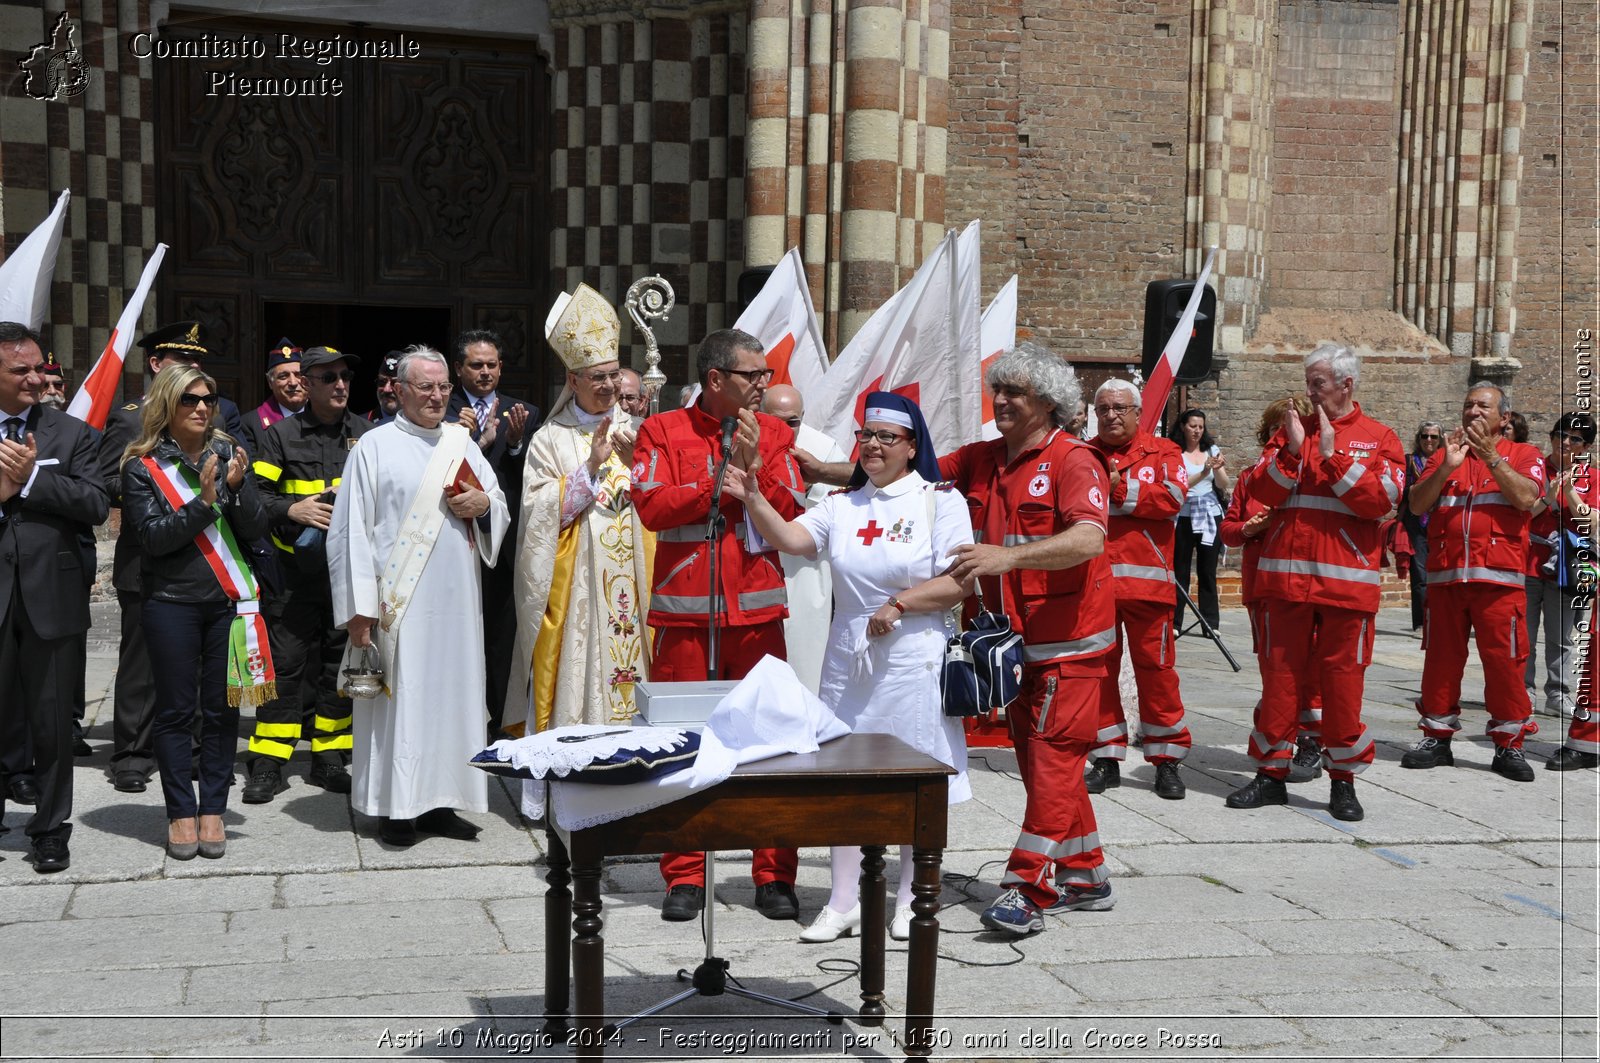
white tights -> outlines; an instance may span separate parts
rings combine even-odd
[[[831,847],[832,891],[827,906],[839,915],[847,915],[859,900],[859,895],[862,853],[860,847]],[[900,872],[895,908],[904,907],[913,903],[912,883],[914,870],[911,845],[899,846]]]

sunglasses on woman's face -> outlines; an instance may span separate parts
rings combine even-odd
[[[215,409],[219,398],[214,394],[197,394],[187,393],[180,396],[179,400],[181,407],[192,409],[204,403],[208,408]]]

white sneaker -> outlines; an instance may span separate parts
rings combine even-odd
[[[810,943],[820,943],[831,942],[843,936],[849,936],[859,931],[861,924],[861,910],[858,902],[847,914],[839,914],[825,904],[812,924],[801,932],[800,941]]]
[[[914,915],[911,905],[898,906],[890,925],[889,932],[891,939],[897,941],[909,941],[911,926]]]

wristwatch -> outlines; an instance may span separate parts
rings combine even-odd
[[[1505,459],[1503,455],[1497,454],[1495,460],[1487,465],[1488,469],[1492,470],[1498,467]]]
[[[906,610],[903,604],[894,595],[887,600],[886,604],[896,609],[901,615],[905,614]]]

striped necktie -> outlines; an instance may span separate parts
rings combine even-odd
[[[488,401],[484,399],[480,399],[476,401],[476,412],[478,427],[480,433],[486,431],[490,420],[490,406]]]

